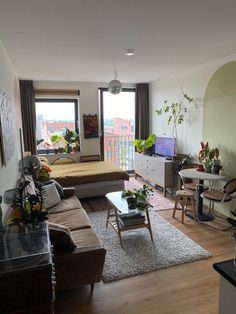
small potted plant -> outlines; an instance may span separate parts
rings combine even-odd
[[[143,187],[137,190],[136,188],[134,191],[126,190],[122,192],[122,197],[126,197],[126,199],[128,206],[129,209],[135,209],[135,208],[140,211],[144,211],[147,208],[152,206],[149,202],[148,200],[149,198],[153,193],[153,189],[149,188],[147,185],[143,185]]]
[[[137,152],[145,154],[150,155],[154,154],[154,146],[156,138],[157,137],[153,134],[150,134],[146,140],[139,139],[135,139],[133,142],[133,145],[136,147],[137,151]]]
[[[64,136],[64,140],[66,141],[65,151],[68,153],[72,152],[71,151],[71,147],[73,150],[73,152],[77,152],[79,151],[80,141],[80,134],[73,130],[69,130],[68,127]]]
[[[54,148],[54,152],[56,155],[59,151],[60,145],[61,140],[62,142],[62,136],[56,135],[58,134],[53,134],[50,139],[51,139],[52,144],[53,143]],[[64,152],[64,149],[63,150]]]
[[[198,158],[201,163],[203,164],[204,168],[207,173],[211,173],[212,172],[216,174],[219,174],[219,170],[221,169],[221,163],[219,159],[218,160],[219,154],[219,149],[217,148],[210,148],[208,142],[205,143],[201,142],[201,149],[199,152]]]

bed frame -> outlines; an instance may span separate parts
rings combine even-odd
[[[125,189],[124,182],[124,180],[119,180],[115,181],[104,181],[100,182],[83,184],[75,186],[76,191],[76,195],[79,199],[92,197],[103,196],[108,193],[111,192],[120,191]]]

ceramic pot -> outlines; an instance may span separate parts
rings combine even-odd
[[[213,165],[211,171],[212,169],[212,173],[217,174],[219,174],[219,172],[222,167],[223,166],[217,165]]]

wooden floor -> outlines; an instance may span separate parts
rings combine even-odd
[[[172,210],[159,211],[159,214],[211,253],[213,256],[207,259],[190,263],[180,265],[134,277],[106,284],[102,282],[95,285],[93,295],[90,295],[90,286],[84,286],[77,289],[58,294],[55,303],[55,314],[73,314],[77,313],[84,314],[135,314],[139,313],[146,314],[204,314],[217,313],[218,305],[218,299],[219,277],[212,267],[213,263],[233,258],[233,241],[230,237],[234,230],[228,231],[219,231],[199,223],[195,223],[186,217],[184,226],[180,222],[180,217],[176,219],[172,219]]]

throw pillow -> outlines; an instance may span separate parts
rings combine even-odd
[[[53,245],[54,249],[55,252],[64,253],[73,251],[76,246],[76,245],[71,235],[69,228],[63,225],[48,222],[49,232],[51,244]]]
[[[48,209],[56,205],[61,202],[60,196],[57,190],[55,183],[50,183],[52,184],[44,185],[43,188],[43,203],[46,209]]]
[[[46,185],[54,183],[61,198],[65,198],[65,195],[63,187],[55,180],[53,179],[50,180],[44,183]]]

